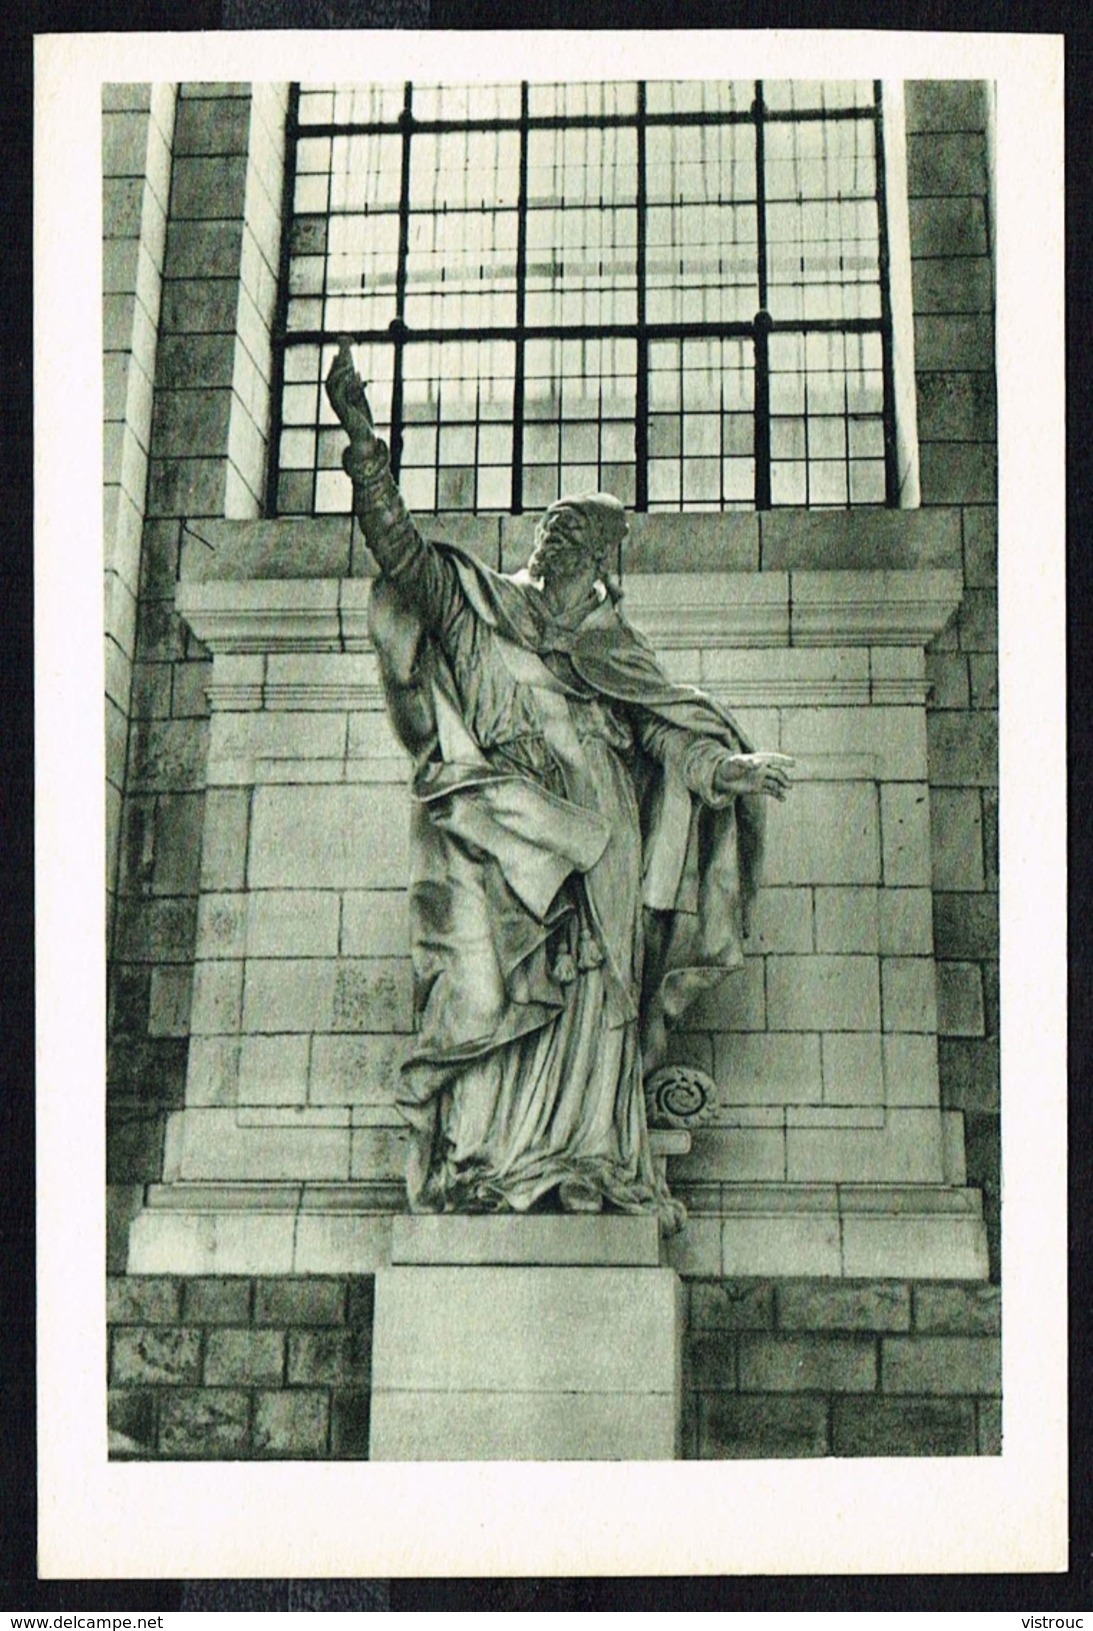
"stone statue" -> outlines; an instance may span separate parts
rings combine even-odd
[[[371,626],[393,727],[413,760],[410,902],[416,1031],[397,1097],[412,1134],[407,1193],[413,1211],[485,1212],[538,1210],[656,1212],[669,1232],[686,1216],[653,1167],[642,1078],[665,1055],[665,1030],[697,994],[739,966],[762,855],[762,795],[785,798],[792,759],[753,751],[729,713],[692,688],[672,683],[619,608],[621,589],[607,566],[628,528],[622,503],[604,493],[561,499],[545,511],[525,570],[501,575],[455,545],[425,542],[402,502],[345,341],[325,382],[329,399],[351,442],[342,459],[353,482],[355,512],[380,570],[371,602]]]

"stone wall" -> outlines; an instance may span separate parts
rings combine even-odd
[[[999,1454],[1001,1446],[998,1288],[899,1281],[762,1280],[753,1279],[686,1281],[688,1318],[684,1381],[683,1454],[689,1459]],[[195,1278],[119,1277],[109,1285],[111,1455],[144,1459],[367,1459],[373,1280],[369,1277]]]
[[[177,95],[159,87],[105,88],[107,165],[135,167],[141,157],[129,139],[136,125],[114,126],[116,104],[130,122],[152,107],[145,209],[158,264],[145,242],[107,242],[107,381],[130,379],[128,402],[140,401],[142,433],[125,434],[138,510],[124,484],[107,486],[107,503],[127,525],[127,569],[108,571],[108,631],[122,651],[134,646],[130,705],[108,710],[108,809],[120,810],[115,935],[109,976],[108,1177],[111,1188],[109,1260],[124,1263],[125,1231],[145,1183],[160,1176],[166,1111],[182,1102],[186,1074],[208,739],[208,658],[174,612],[174,592],[183,535],[200,537],[203,518],[259,514],[269,415],[270,339],[279,258],[285,87],[186,84]],[[115,433],[107,423],[107,480]],[[124,804],[119,770],[127,758]],[[134,304],[131,344],[125,319]]]
[[[990,90],[983,84],[930,82],[907,85],[908,168],[922,506],[959,506],[962,527],[964,594],[957,616],[930,649],[927,668],[932,687],[928,740],[933,842],[934,926],[942,1103],[964,1115],[968,1182],[982,1189],[991,1247],[992,1277],[1000,1275],[999,1195],[1000,1177],[999,1086],[998,839],[997,439],[992,222],[990,199]]]

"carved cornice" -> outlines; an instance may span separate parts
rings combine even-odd
[[[917,569],[905,571],[869,571],[645,574],[626,581],[625,610],[636,626],[660,649],[709,651],[791,647],[924,646],[944,625],[960,603],[960,574],[949,570]],[[300,652],[370,652],[367,626],[369,579],[251,580],[179,583],[176,593],[177,608],[196,636],[216,655]],[[899,700],[907,700],[905,679],[895,685]]]

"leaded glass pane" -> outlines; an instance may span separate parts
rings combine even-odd
[[[274,445],[279,461],[275,500],[288,514],[349,507],[339,434],[319,384],[337,333],[351,333],[388,440],[392,395],[402,404],[394,449],[407,502],[425,510],[538,508],[571,486],[601,486],[655,510],[753,507],[759,492],[777,504],[841,505],[884,502],[887,470],[876,91],[872,82],[692,81],[581,84],[370,85],[300,86],[282,349],[284,385]],[[765,349],[770,422],[756,429],[756,316],[764,303],[775,326]],[[638,371],[643,372],[649,418],[637,425]]]

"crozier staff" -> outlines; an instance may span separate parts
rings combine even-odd
[[[409,895],[417,1029],[397,1097],[412,1132],[407,1194],[416,1211],[503,1211],[558,1206],[567,1211],[656,1211],[666,1229],[678,1228],[685,1214],[654,1170],[645,1118],[642,1072],[661,1062],[666,1030],[695,996],[738,966],[761,862],[763,795],[785,799],[792,759],[753,751],[730,714],[696,690],[668,680],[648,643],[626,622],[608,563],[628,530],[623,504],[605,493],[562,498],[545,512],[526,569],[497,574],[459,547],[425,541],[402,502],[345,341],[326,379],[329,399],[350,440],[342,461],[353,482],[354,509],[380,571],[369,612],[390,718],[414,762]]]

